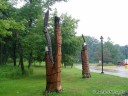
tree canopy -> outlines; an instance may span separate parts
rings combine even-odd
[[[44,57],[44,52],[46,44],[46,43],[43,32],[43,25],[44,11],[49,8],[54,4],[61,1],[67,2],[67,0],[24,0],[25,4],[20,8],[13,7],[15,3],[16,5],[17,0],[0,0],[0,51],[0,58],[1,64],[5,62],[10,58],[12,58],[16,64],[16,58],[18,59],[20,58],[19,47],[23,47],[23,58],[28,61],[30,65],[35,61],[39,61],[39,62],[43,61]],[[72,63],[80,61],[80,53],[82,46],[83,41],[81,36],[76,36],[76,31],[78,24],[79,20],[75,19],[69,15],[66,14],[66,13],[62,13],[60,17],[61,18],[62,36],[62,62],[65,63],[65,62]],[[115,45],[110,41],[112,40],[107,40],[109,41],[104,42],[104,62],[108,63],[110,62],[115,63],[124,59],[125,59],[126,55],[125,46]],[[100,41],[94,38],[95,37],[86,36],[86,40],[88,48],[88,52],[89,62],[97,62],[102,59],[101,58],[101,48]],[[57,10],[52,14],[50,14],[49,25],[48,29],[51,36],[53,49],[54,50],[54,43],[53,28],[54,30],[53,23],[53,17],[58,14]]]

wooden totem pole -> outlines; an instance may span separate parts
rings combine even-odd
[[[84,42],[82,46],[81,54],[82,62],[82,78],[90,78],[91,76],[89,68],[88,59],[87,47],[85,39],[83,35],[82,33],[82,35]]]
[[[47,93],[48,92],[60,92],[62,91],[61,80],[61,42],[62,44],[61,39],[61,33],[60,22],[59,24],[60,18],[56,16],[55,17],[55,30],[54,28],[55,32],[55,37],[56,49],[55,56],[54,60],[52,54],[51,41],[50,36],[47,29],[48,24],[49,12],[48,10],[45,15],[44,22],[44,26],[45,24],[44,29],[45,29],[44,31],[46,39],[48,44],[48,48],[46,48],[45,58],[46,68],[46,88],[45,92]]]

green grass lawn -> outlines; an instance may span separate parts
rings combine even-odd
[[[46,95],[49,96],[122,96],[118,94],[121,94],[125,92],[128,92],[128,78],[123,78],[115,76],[102,74],[98,73],[91,73],[92,77],[87,79],[82,79],[81,70],[74,68],[66,67],[68,68],[62,68],[62,82],[63,92],[61,93],[53,93]],[[45,85],[46,87],[45,80],[45,67],[43,66],[41,67],[33,67],[33,74],[26,77],[25,76],[21,78],[16,79],[6,78],[1,78],[0,76],[0,96],[43,96],[43,92],[45,91]],[[121,95],[124,96],[128,96],[128,95]]]

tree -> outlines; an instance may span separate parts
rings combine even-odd
[[[42,37],[42,24],[43,20],[40,18],[44,17],[44,13],[41,13],[56,2],[60,0],[54,0],[27,0],[24,2],[26,2],[24,6],[19,10],[18,15],[19,17],[16,19],[26,21],[25,27],[27,27],[24,29],[26,30],[21,33],[20,34],[20,44],[21,42],[23,47],[24,53],[24,58],[26,58],[27,59],[29,64],[28,63],[28,67],[29,69],[32,64],[33,60],[36,59],[36,60],[41,62],[43,59],[42,54],[44,53],[45,45],[45,40],[43,35]],[[61,0],[62,1],[64,0]]]
[[[6,44],[7,45],[10,45],[5,43],[8,43],[8,39],[12,36],[13,32],[13,30],[24,30],[24,27],[22,22],[16,22],[11,16],[11,11],[13,10],[13,6],[7,1],[9,0],[5,1],[7,0],[0,0],[0,26],[1,24],[0,29],[0,47],[1,51],[0,54],[1,54],[0,56],[1,60],[0,58],[1,62],[0,60],[1,65],[3,62],[2,60],[5,60],[3,59],[7,57],[5,55],[4,57],[3,49],[4,49],[9,48],[6,46],[7,47],[5,48],[4,48]],[[8,51],[10,53],[8,50],[10,49],[4,51],[7,52]]]
[[[88,58],[87,46],[83,33],[82,35],[83,39],[84,43],[83,42],[81,53],[82,67],[82,78],[90,78],[91,76],[89,69]]]
[[[100,47],[99,43],[101,43],[96,39],[94,37],[86,36],[86,40],[88,47],[88,54],[89,62],[93,62],[91,63],[95,62],[95,58],[99,58],[97,57],[95,57],[94,54],[96,51],[96,50],[100,48],[99,45]]]
[[[118,49],[117,51],[117,49],[113,44],[112,42],[108,41],[104,43],[104,48],[108,49],[109,52],[110,50],[111,56],[111,61],[112,63],[116,63],[116,62],[120,61],[120,53]]]
[[[17,13],[16,20],[21,21],[19,20],[25,21],[25,30],[21,32],[18,32],[19,36],[18,39],[19,39],[18,41],[21,45],[22,46],[24,51],[21,52],[25,52],[24,53],[22,57],[27,59],[28,61],[28,67],[29,69],[34,59],[37,59],[41,61],[43,57],[42,56],[42,51],[44,51],[44,46],[40,45],[43,44],[45,45],[44,40],[43,42],[44,39],[42,35],[42,24],[43,20],[41,19],[43,16],[42,11],[44,11],[45,7],[44,5],[43,7],[44,4],[42,0],[26,0],[25,3],[25,5],[19,9],[18,9],[16,13]]]
[[[96,60],[100,60],[98,58],[100,57],[94,56],[97,54],[99,56],[98,54],[100,54],[100,53],[96,51],[101,49],[99,49],[100,47],[100,45],[98,40],[93,37],[87,36],[85,36],[87,45],[89,46],[87,46],[88,48],[88,58],[89,62],[93,63],[96,62],[98,61]],[[81,58],[80,54],[81,54],[79,50],[77,53],[76,59],[80,62],[81,62]],[[76,36],[77,39],[78,37],[79,43],[80,44],[81,44],[81,45],[79,45],[81,47],[82,44],[82,42],[81,38],[83,37],[79,36]],[[80,49],[82,48],[78,48]],[[95,55],[95,53],[96,53],[96,54]]]
[[[75,30],[77,27],[78,21],[80,21],[73,18],[72,17],[67,15],[68,14],[63,14],[61,15],[62,21],[62,39],[63,37],[62,42],[62,53],[63,51],[62,58],[62,62],[68,64],[73,64],[75,62],[77,53],[80,49],[81,47],[81,42],[80,38],[75,36],[76,32]]]
[[[52,56],[52,57],[54,56],[54,59],[51,59],[51,51],[52,52],[50,48],[51,46],[51,40],[49,36],[49,33],[45,28],[44,33],[47,40],[48,45],[49,45],[47,50],[46,51],[45,57],[46,67],[46,88],[45,92],[47,93],[48,92],[60,92],[62,91],[61,80],[61,43],[62,45],[61,39],[60,18],[56,16],[55,19],[55,44],[56,46],[55,55]],[[47,25],[49,13],[48,10],[45,17],[45,23],[46,25],[44,27],[46,28]]]
[[[117,44],[115,46],[118,51],[119,51],[120,57],[120,61],[123,61],[125,59],[126,49],[125,51],[125,46],[121,46]]]
[[[106,48],[104,48],[103,51],[103,59],[105,63],[107,63],[111,62],[112,58],[111,60],[111,55],[110,51]],[[101,59],[100,58],[100,60],[101,60]]]
[[[74,35],[76,35],[76,31],[77,25],[79,20],[77,20],[66,14],[63,14],[59,17],[61,18],[61,22],[62,30],[61,28],[62,34],[62,54],[63,52],[62,57],[62,61],[63,65],[64,63],[68,65],[73,65],[73,63],[77,61],[76,58],[77,54],[81,48],[82,42],[80,41],[82,41],[80,37],[76,36]],[[58,14],[56,9],[54,13],[53,12],[51,19],[50,17],[50,23],[49,30],[51,37],[53,54],[56,54],[54,53],[55,47],[54,36],[53,27],[52,27],[54,23],[52,22],[51,21],[52,21],[54,16]]]
[[[104,42],[103,51],[104,62],[107,63],[111,62],[115,64],[117,62],[121,60],[121,52],[119,51],[117,46],[116,45],[112,45],[114,44],[110,41],[106,41],[108,42]],[[97,48],[95,52],[94,53],[95,58],[97,61],[101,60],[101,52],[100,43],[98,47],[97,45]]]

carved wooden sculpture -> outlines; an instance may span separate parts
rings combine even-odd
[[[55,60],[53,60],[51,48],[51,40],[48,32],[46,28],[45,31],[46,36],[45,34],[48,44],[48,48],[45,49],[47,49],[45,54],[46,70],[46,88],[45,92],[60,92],[62,91],[61,80],[61,43],[62,45],[61,40],[61,32],[60,23],[59,25],[60,18],[56,16],[55,19],[55,39],[56,47]]]
[[[81,52],[82,66],[82,78],[90,78],[91,76],[89,68],[88,59],[87,47],[86,42],[83,35],[82,36],[84,41],[84,45],[83,43]]]

